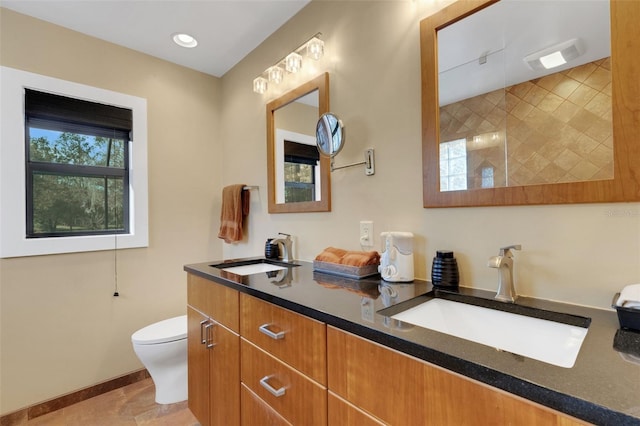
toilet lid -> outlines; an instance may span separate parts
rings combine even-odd
[[[133,333],[131,338],[133,343],[146,345],[153,344],[164,343],[184,339],[187,337],[187,315],[181,316],[163,320],[147,326]]]

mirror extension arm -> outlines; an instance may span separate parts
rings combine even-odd
[[[334,114],[329,112],[322,114],[318,121],[316,128],[316,144],[320,154],[331,159],[330,168],[331,172],[341,169],[359,165],[365,165],[365,175],[370,176],[375,173],[375,166],[374,149],[370,148],[364,152],[365,159],[364,161],[337,167],[334,164],[334,158],[343,148],[345,141],[345,131],[342,121]]]
[[[331,158],[331,166],[330,170],[333,171],[354,166],[361,165],[365,165],[365,175],[370,176],[375,174],[375,166],[374,149],[370,148],[366,149],[364,153],[365,159],[364,161],[336,167],[334,164],[334,157]]]

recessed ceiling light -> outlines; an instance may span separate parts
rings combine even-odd
[[[190,35],[185,33],[176,33],[172,35],[173,41],[178,45],[182,47],[188,48],[192,48],[196,47],[198,43],[196,39]]]

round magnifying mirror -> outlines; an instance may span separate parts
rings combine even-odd
[[[316,143],[320,153],[326,156],[332,157],[338,154],[344,145],[345,133],[342,122],[334,113],[324,113],[318,120],[316,128]]]

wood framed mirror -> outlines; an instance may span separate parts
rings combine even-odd
[[[279,213],[327,212],[331,210],[330,158],[319,155],[316,145],[316,124],[320,116],[329,111],[329,74],[325,73],[267,103],[267,161],[268,183],[268,213]]]
[[[438,39],[440,31],[499,2],[495,0],[462,0],[452,4],[420,22],[421,43],[423,180],[423,203],[425,208],[440,207],[492,206],[640,201],[640,118],[640,86],[637,82],[640,65],[640,27],[636,23],[640,18],[640,2],[626,1],[611,1],[609,6],[610,16],[611,45],[610,56],[611,99],[610,126],[613,140],[610,178],[596,175],[592,180],[576,181],[566,178],[546,183],[517,184],[507,184],[485,188],[483,184],[468,185],[471,189],[443,190],[440,167],[441,160],[441,117],[442,109],[439,96]],[[502,156],[506,157],[511,145],[508,123],[504,135],[492,134],[497,139],[502,137],[504,144]],[[557,130],[557,139],[566,142],[565,135]],[[552,5],[556,2],[532,2]],[[475,61],[482,60],[482,51]],[[463,181],[472,179],[465,174]],[[466,144],[474,142],[472,137]],[[574,141],[579,147],[580,141]]]

